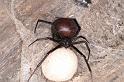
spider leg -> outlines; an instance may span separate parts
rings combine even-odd
[[[75,50],[82,56],[83,56],[84,59],[86,63],[91,76],[92,79],[92,71],[87,59],[86,60],[86,56],[74,46],[72,45],[71,47]]]
[[[87,41],[79,41],[77,42],[73,42],[72,44],[74,45],[84,43]]]
[[[37,41],[42,40],[50,40],[54,42],[58,42],[56,40],[50,37],[44,37],[46,38],[41,38],[37,39],[31,43],[28,47],[30,46]]]
[[[76,18],[71,18],[69,19],[73,19],[73,20],[77,25],[79,29],[78,32],[81,30],[80,24],[79,26],[77,19],[76,21]]]
[[[57,49],[61,47],[61,45],[59,45],[49,51],[38,64],[32,73],[27,81],[28,82],[29,82],[29,81],[35,72],[42,63],[48,56],[50,53]]]
[[[54,17],[57,19],[61,18],[63,17]]]
[[[89,53],[88,56],[87,60],[89,60],[89,58],[91,54],[90,52],[91,52],[88,44],[87,41],[80,41],[72,43],[74,45],[78,44],[85,43],[86,46]]]
[[[81,38],[87,41],[88,44],[90,42],[83,36],[76,36],[78,37],[74,38],[74,41]]]
[[[61,45],[59,45],[49,51],[47,54],[49,54],[56,50],[57,49],[61,47]]]
[[[52,24],[52,22],[47,21],[39,19],[38,20],[35,27],[34,32],[35,34],[36,32],[37,26],[39,22],[47,23],[48,24]]]

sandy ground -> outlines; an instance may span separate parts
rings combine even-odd
[[[88,8],[85,8],[79,5],[76,5],[74,1],[72,0],[0,0],[0,82],[26,82],[26,81],[36,66],[47,52],[54,47],[55,47],[56,44],[50,41],[46,41],[38,42],[29,47],[27,46],[36,39],[40,37],[42,37],[51,36],[50,31],[50,25],[40,23],[38,27],[37,32],[35,35],[33,32],[34,28],[36,24],[37,19],[42,19],[53,22],[56,18],[54,17],[71,17],[76,18],[82,28],[79,35],[82,35],[86,37],[90,43],[89,45],[91,49],[91,56],[89,62],[93,72],[93,81],[96,82],[123,82],[124,80],[124,0],[92,0],[92,4],[90,4]],[[80,56],[78,57],[79,61],[79,64],[78,71],[75,75],[71,80],[66,82],[91,82],[90,75],[90,74],[84,61],[82,57]],[[48,80],[42,75],[41,68],[41,66],[35,73],[31,79],[30,82],[52,82]],[[84,45],[77,45],[78,49],[80,49],[86,56],[88,53]]]

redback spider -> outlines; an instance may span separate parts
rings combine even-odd
[[[92,75],[92,71],[88,62],[90,55],[90,49],[88,45],[89,42],[88,41],[84,36],[77,36],[81,29],[81,28],[78,23],[76,19],[74,18],[57,18],[55,21],[51,22],[39,19],[38,20],[36,24],[36,26],[34,30],[34,33],[36,33],[37,26],[39,22],[43,22],[44,23],[49,24],[51,25],[51,29],[52,37],[39,38],[37,39],[29,45],[29,46],[36,42],[36,41],[49,40],[54,42],[58,44],[55,48],[51,49],[43,58],[34,70],[32,74],[30,76],[27,82],[29,82],[30,79],[34,73],[37,69],[47,57],[49,54],[59,48],[63,47],[67,48],[71,47],[72,48],[80,54],[84,59],[91,75]],[[80,44],[83,43],[85,44],[87,48],[89,53],[87,59],[86,57],[79,49],[74,46],[74,45],[79,44]],[[77,41],[78,39],[82,39],[81,41]]]

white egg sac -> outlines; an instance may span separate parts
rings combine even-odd
[[[54,51],[50,54],[49,55],[44,61],[42,64],[42,71],[44,75],[48,80],[55,81],[66,81],[71,79],[77,71],[78,63],[77,57],[73,51],[68,48],[61,47],[63,48],[60,48]]]

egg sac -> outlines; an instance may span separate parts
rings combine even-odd
[[[42,71],[44,75],[48,80],[55,81],[66,81],[72,78],[76,72],[77,71],[78,63],[77,57],[73,51],[71,49],[62,47],[63,48],[60,48],[56,50],[49,54],[49,55],[44,61],[42,64]]]

